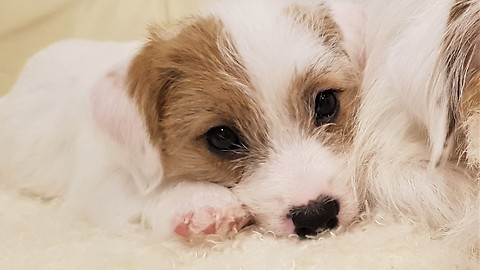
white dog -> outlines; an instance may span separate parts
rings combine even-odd
[[[358,116],[354,154],[357,159],[357,173],[356,180],[360,198],[370,206],[392,213],[398,213],[414,220],[427,223],[442,233],[462,230],[468,234],[464,239],[479,239],[479,193],[480,133],[480,7],[479,1],[423,0],[388,1],[372,0],[368,2],[365,50],[367,55],[363,81],[363,97]]]
[[[253,219],[258,225],[279,235],[297,234],[303,237],[341,225],[348,225],[358,213],[357,205],[349,178],[344,169],[352,129],[351,122],[362,67],[361,24],[363,20],[362,12],[354,6],[318,1],[234,0],[215,2],[209,9],[168,30],[152,26],[150,39],[145,45],[75,41],[60,42],[47,48],[30,60],[11,92],[0,100],[0,177],[4,183],[47,198],[61,197],[65,211],[103,225],[121,228],[134,224],[146,225],[162,237],[177,235],[187,238],[201,237],[210,234],[229,235]]]

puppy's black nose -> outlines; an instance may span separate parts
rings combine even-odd
[[[338,222],[337,215],[339,212],[339,204],[337,200],[333,200],[329,198],[312,201],[304,206],[294,208],[290,210],[289,216],[292,220],[295,226],[295,233],[301,237],[305,237],[307,235],[314,236],[318,233],[327,229],[331,229],[337,226]]]

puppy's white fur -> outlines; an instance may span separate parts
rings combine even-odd
[[[368,206],[390,212],[394,212],[420,222],[426,222],[443,234],[447,231],[451,233],[461,231],[466,234],[460,240],[478,239],[479,215],[477,172],[466,164],[465,159],[456,157],[455,134],[451,134],[452,130],[452,122],[451,91],[459,91],[449,83],[449,76],[445,62],[450,56],[445,54],[445,46],[455,46],[455,43],[445,45],[445,39],[449,29],[449,18],[454,1],[421,0],[391,1],[374,0],[369,2],[366,36],[366,65],[363,84],[362,103],[359,109],[355,148],[357,175],[356,180],[359,193]],[[475,141],[480,141],[480,133],[469,138]],[[477,150],[469,149],[469,155],[475,155]],[[475,148],[474,143],[470,142],[471,147]],[[473,6],[479,4],[472,1]],[[462,72],[466,77],[466,70]]]
[[[346,226],[355,217],[357,208],[348,176],[341,172],[346,157],[304,133],[289,117],[285,104],[288,94],[287,87],[298,72],[308,69],[326,70],[337,60],[349,70],[361,67],[362,53],[356,40],[361,32],[358,28],[362,15],[350,6],[331,4],[335,19],[343,30],[345,48],[351,59],[338,57],[307,27],[302,27],[286,14],[285,7],[299,3],[313,9],[323,1],[218,1],[199,17],[214,17],[221,21],[227,33],[233,40],[257,94],[255,97],[268,124],[270,147],[267,160],[254,171],[249,171],[232,190],[218,184],[197,181],[179,176],[165,176],[161,147],[152,142],[142,110],[127,92],[126,78],[132,60],[142,47],[139,43],[105,43],[82,41],[66,41],[51,45],[30,60],[15,86],[8,95],[0,100],[0,178],[4,183],[15,186],[24,191],[49,198],[62,197],[65,211],[101,224],[123,229],[134,223],[148,225],[162,237],[171,236],[174,231],[184,236],[215,232],[223,235],[243,226],[252,214],[259,225],[280,235],[293,234],[293,226],[286,216],[291,207],[305,204],[321,195],[331,196],[340,201],[339,223]],[[172,32],[163,33],[166,42],[176,37],[190,21]],[[231,52],[225,49],[224,56],[228,58]],[[334,70],[341,75],[343,70]]]

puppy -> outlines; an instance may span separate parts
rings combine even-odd
[[[419,222],[424,222],[436,229],[443,235],[460,230],[467,232],[465,240],[478,239],[479,217],[480,111],[480,89],[479,85],[480,67],[480,5],[477,1],[423,0],[391,1],[373,0],[368,3],[365,49],[367,55],[362,88],[362,100],[357,118],[358,122],[354,147],[357,171],[356,184],[361,201],[367,206],[389,212],[397,213]]]
[[[344,169],[351,138],[353,109],[361,75],[363,51],[360,43],[362,11],[351,5],[319,1],[250,0],[246,1],[217,1],[204,11],[168,29],[153,26],[147,43],[105,43],[85,41],[65,41],[52,45],[31,59],[11,92],[0,101],[0,179],[6,184],[43,197],[62,199],[64,211],[105,226],[123,229],[139,223],[163,238],[178,236],[189,239],[214,234],[230,236],[250,221],[279,236],[294,234],[303,237],[352,222],[358,211],[352,185]]]

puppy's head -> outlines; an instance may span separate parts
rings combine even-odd
[[[165,181],[191,180],[212,182],[229,187],[248,208],[259,225],[279,235],[295,233],[304,236],[351,222],[357,211],[350,181],[344,174],[346,160],[344,154],[349,147],[351,123],[360,72],[362,48],[357,45],[355,18],[362,18],[349,7],[331,5],[322,1],[252,1],[219,1],[202,15],[194,17],[169,32],[153,27],[150,40],[132,63],[129,73],[130,93],[144,118],[150,140],[162,158]]]

